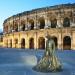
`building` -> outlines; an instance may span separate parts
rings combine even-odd
[[[3,33],[1,31],[0,36],[0,47],[3,47]]]
[[[33,49],[44,49],[45,47],[45,40],[46,42],[45,36],[47,32],[48,34],[52,36],[54,41],[55,41],[56,48],[59,49],[71,49],[75,50],[75,5],[74,3],[72,4],[64,4],[58,5],[47,7],[42,8],[34,9],[30,11],[26,11],[12,16],[6,19],[3,24],[3,47],[20,48],[24,48],[28,49],[26,48]]]

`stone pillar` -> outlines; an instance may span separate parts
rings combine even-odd
[[[28,30],[32,29],[31,28],[31,24],[29,22],[28,26]]]
[[[11,26],[9,24],[9,29],[8,31],[10,34],[11,30]]]
[[[25,26],[25,30],[27,30],[27,23]]]
[[[75,27],[75,23],[74,22],[70,22],[70,26],[73,27]]]
[[[61,28],[59,27],[61,27],[61,20],[59,19],[57,19],[57,27]]]
[[[7,41],[5,38],[5,34],[3,37],[3,47],[6,47]]]
[[[18,40],[18,48],[21,48],[21,38],[20,37],[21,35],[19,33]]]
[[[8,48],[10,48],[10,38],[8,41]]]
[[[12,25],[10,25],[10,34],[12,31]]]
[[[29,30],[30,30],[31,25],[30,24],[28,21],[26,29]]]
[[[20,29],[22,29],[21,25],[19,25],[19,31],[23,31]]]
[[[14,36],[16,35],[13,35],[12,42],[12,48],[15,48],[15,43]]]
[[[37,40],[36,42],[36,33],[34,33],[34,49],[36,49],[37,45],[36,44]]]
[[[51,26],[51,22],[52,21],[48,20],[48,28],[52,27]]]
[[[21,42],[22,41],[18,40],[18,48],[21,48]]]
[[[75,50],[75,31],[72,32],[71,44],[71,49],[74,50]]]
[[[57,23],[57,27],[60,27],[58,28],[63,27],[63,18],[59,17],[58,16]]]
[[[58,35],[58,49],[61,49],[62,51],[63,46],[62,35],[60,32]]]
[[[7,31],[9,34],[10,30],[10,25],[8,23],[8,29]]]
[[[18,31],[20,31],[20,23],[18,21]]]
[[[14,48],[14,38],[12,38],[12,48]]]
[[[34,20],[34,29],[37,29],[37,22],[38,21]]]
[[[45,28],[48,28],[48,19],[46,17],[45,22]]]
[[[37,29],[40,29],[40,24],[41,23],[37,22]]]
[[[25,30],[28,30],[28,18],[26,21]]]
[[[34,49],[38,49],[37,44],[37,32],[35,32],[34,35]]]
[[[71,48],[73,51],[73,44],[74,46],[73,38],[73,34],[71,37]]]
[[[29,47],[29,42],[28,33],[26,33],[25,44],[25,48],[28,49]]]

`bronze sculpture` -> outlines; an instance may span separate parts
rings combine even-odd
[[[35,70],[45,72],[53,72],[60,71],[62,68],[61,64],[58,60],[55,54],[55,44],[52,38],[50,38],[52,37],[48,35],[46,37],[47,39],[46,43],[46,47],[44,55],[42,58],[34,68]]]

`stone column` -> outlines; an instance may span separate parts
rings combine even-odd
[[[21,48],[21,40],[20,36],[22,35],[18,34],[18,48]]]
[[[40,29],[40,24],[41,23],[37,22],[37,29]]]
[[[18,31],[20,31],[20,27],[21,23],[20,16],[18,18]]]
[[[62,51],[63,45],[63,40],[62,42],[63,38],[62,40],[62,34],[63,33],[59,32],[58,37],[58,49],[61,49]],[[60,29],[60,31],[61,31],[61,30]]]
[[[38,50],[36,49],[38,49],[37,44],[37,32],[35,32],[34,35],[34,49]]]
[[[31,24],[29,22],[28,24],[28,30],[32,29],[31,28]]]
[[[11,30],[11,26],[9,22],[9,30],[8,30],[10,34]]]
[[[27,23],[25,26],[25,30],[27,30]]]
[[[28,30],[28,18],[26,21],[25,30]]]
[[[4,34],[3,39],[3,47],[6,47],[7,41],[5,37],[6,37]]]
[[[75,23],[74,22],[70,22],[70,26],[73,27],[75,27]]]
[[[8,30],[7,30],[9,34],[10,30],[10,25],[8,23]]]
[[[8,41],[8,48],[10,48],[10,38]]]
[[[12,48],[14,48],[14,38],[12,36]]]
[[[20,25],[18,21],[18,31],[20,31]]]
[[[57,19],[57,27],[60,27],[58,28],[62,27],[61,24],[61,20],[59,19]]]
[[[61,18],[60,15],[57,19],[57,27],[60,27],[58,28],[63,27],[63,18]]]
[[[37,12],[36,10],[35,16],[34,27],[34,29],[38,29],[38,20],[37,16]]]
[[[72,32],[71,44],[71,49],[75,50],[75,31]]]
[[[37,29],[37,21],[35,17],[34,24],[34,29]]]
[[[20,23],[19,30],[20,31],[22,31],[22,27]]]
[[[14,39],[12,35],[12,48],[14,48]]]
[[[45,22],[45,28],[48,28],[48,19],[46,17]]]
[[[48,20],[48,28],[52,27],[51,26],[51,22],[52,21]]]
[[[34,29],[37,29],[37,18],[36,17],[32,20],[34,20]]]
[[[18,40],[18,48],[21,48],[21,40]]]
[[[26,33],[26,34],[25,38],[26,36],[25,41],[25,48],[28,49],[29,47],[29,42],[28,33]]]
[[[31,25],[28,21],[27,24],[27,30],[30,30]]]
[[[74,50],[73,46],[74,44],[73,39],[73,35],[71,35],[71,49]]]
[[[28,30],[28,23],[26,21],[25,30]]]

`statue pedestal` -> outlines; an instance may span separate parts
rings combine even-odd
[[[62,67],[60,63],[55,56],[52,57],[46,56],[44,57],[43,57],[33,69],[37,71],[44,72],[55,72],[63,70],[62,69]]]

